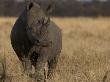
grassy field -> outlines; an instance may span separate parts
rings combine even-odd
[[[110,82],[110,72],[109,74],[110,68],[110,18],[87,18],[79,17],[77,18],[52,18],[53,21],[60,27],[61,27],[63,35],[63,47],[61,55],[53,79],[48,82]],[[10,32],[14,23],[16,19],[17,18],[0,18],[0,55],[5,55],[6,57],[6,75],[11,77],[6,79],[8,80],[11,79],[12,81],[13,82],[27,82],[27,77],[23,76],[21,76],[22,72],[22,66],[20,62],[14,52],[11,46],[10,41]],[[32,82],[32,79],[28,79],[28,82]]]

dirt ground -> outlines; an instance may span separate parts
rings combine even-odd
[[[60,27],[61,27],[63,35],[63,47],[61,55],[59,59],[59,61],[53,77],[49,82],[110,82],[110,18],[101,18],[103,17],[95,18],[90,18],[79,17],[75,18],[52,18],[53,21]],[[22,70],[23,72],[22,66],[19,60],[13,50],[11,46],[10,39],[10,32],[14,23],[16,19],[11,17],[7,18],[1,17],[0,20],[0,55],[1,55],[3,59],[5,54],[6,64],[6,71],[7,79],[5,79],[9,82],[34,82],[33,79],[30,79],[23,75],[22,74]]]

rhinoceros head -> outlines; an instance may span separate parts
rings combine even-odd
[[[49,3],[49,4],[40,3],[36,0],[26,0],[26,4],[27,16],[27,21],[28,27],[27,28],[29,37],[30,35],[32,39],[33,36],[34,39],[39,38],[37,37],[41,35],[41,31],[43,34],[43,31],[47,31],[44,29],[46,29],[46,25],[50,24],[49,23],[49,19],[50,21],[48,14],[51,10],[52,12],[52,8],[51,5],[53,4]]]
[[[33,25],[35,23],[39,22],[43,20],[44,24],[45,23],[47,22],[49,17],[48,18],[48,14],[53,10],[52,2],[50,1],[47,3],[43,2],[45,3],[39,2],[37,1],[39,0],[26,0],[26,6],[27,14],[27,18],[28,22],[27,20],[29,26]]]

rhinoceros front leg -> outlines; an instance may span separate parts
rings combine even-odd
[[[47,78],[46,74],[45,67],[48,60],[49,52],[48,48],[49,49],[48,47],[43,47],[40,52],[40,56],[38,58],[35,68],[35,78],[36,82],[46,82],[46,76]]]
[[[31,74],[32,68],[31,60],[27,57],[24,57],[22,62],[24,70],[23,73],[27,75],[28,76],[32,75]]]
[[[28,56],[27,57],[23,57],[22,61],[23,60],[24,73],[29,76],[32,77],[32,65],[31,56],[32,56],[34,51],[38,51],[38,47],[34,46],[31,48],[30,49],[28,53]]]

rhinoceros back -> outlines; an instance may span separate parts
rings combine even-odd
[[[11,32],[11,37],[10,35],[11,39],[11,42],[12,46],[20,59],[22,56],[28,55],[27,54],[29,50],[32,45],[28,38],[26,32],[27,21],[26,17],[27,19],[26,14],[26,9],[17,20]]]

